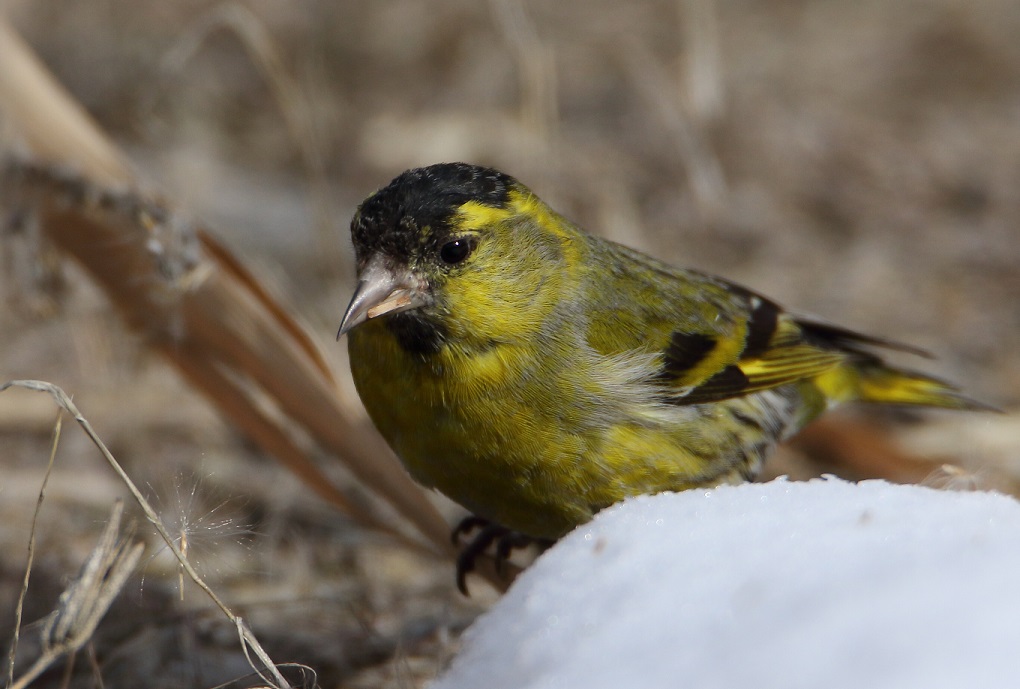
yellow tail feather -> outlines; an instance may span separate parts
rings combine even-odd
[[[966,396],[956,387],[944,381],[916,372],[888,367],[878,362],[852,365],[853,370],[856,374],[856,397],[859,401],[898,405],[925,406],[951,409],[995,411],[994,407]]]

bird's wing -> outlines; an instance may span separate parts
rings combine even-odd
[[[713,336],[674,330],[663,354],[663,374],[659,377],[671,390],[672,401],[684,404],[697,404],[722,400],[781,386],[819,375],[846,360],[846,353],[807,337],[797,321],[768,299],[734,286],[725,286],[732,289],[732,327]],[[727,351],[727,355],[715,357],[710,366],[699,365],[690,355],[690,341],[698,341],[698,346],[710,356],[714,350]]]
[[[696,272],[673,268],[619,245],[609,245],[616,271],[613,277],[600,280],[598,301],[607,306],[601,324],[597,317],[593,329],[596,348],[604,352],[650,346],[661,352],[661,366],[654,378],[671,402],[679,404],[701,404],[740,396],[812,378],[844,362],[853,349],[844,345],[843,340],[864,344],[875,344],[870,338],[840,329],[825,330],[826,326],[813,327],[789,314],[772,301],[738,285]]]

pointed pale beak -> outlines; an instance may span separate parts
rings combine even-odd
[[[382,266],[380,262],[374,261],[369,263],[362,272],[360,280],[344,315],[337,334],[337,339],[368,320],[388,314],[392,314],[417,308],[424,304],[417,282],[409,273],[397,273]]]

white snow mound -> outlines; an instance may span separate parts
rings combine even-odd
[[[871,480],[857,484],[829,478],[802,483],[784,481],[639,497],[610,508],[568,536],[524,573],[502,600],[467,632],[463,650],[433,689],[562,689],[697,688],[754,689],[1020,687],[1020,502],[1000,494],[948,492]]]

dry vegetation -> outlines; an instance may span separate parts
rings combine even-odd
[[[203,218],[307,328],[339,380],[341,402],[356,421],[359,410],[346,375],[345,349],[332,339],[352,284],[347,222],[357,201],[407,167],[455,158],[502,167],[590,230],[754,286],[791,307],[932,350],[939,360],[917,364],[961,383],[975,396],[1005,408],[1004,415],[863,416],[831,422],[781,454],[776,469],[802,475],[837,466],[846,473],[1015,490],[1020,483],[1020,308],[1020,6],[1013,0],[882,2],[695,0],[612,2],[608,0],[388,2],[171,2],[7,0],[0,7],[59,79],[125,151],[143,179],[189,217]],[[450,563],[354,525],[244,438],[120,320],[107,298],[75,263],[61,260],[28,215],[0,207],[0,379],[49,379],[67,391],[176,534],[187,533],[189,555],[201,574],[250,625],[275,661],[307,664],[323,687],[420,687],[455,653],[457,635],[493,596],[480,588],[471,602],[454,593]],[[208,687],[249,673],[235,630],[181,574],[132,506],[145,549],[138,571],[73,663],[60,661],[34,685]],[[82,433],[66,423],[36,530],[35,560],[23,618],[19,670],[38,656],[39,623],[92,550],[113,503],[127,491]],[[56,408],[46,396],[11,389],[0,398],[0,638],[10,639],[35,504],[46,468]],[[0,144],[21,151],[21,141],[0,118]],[[350,485],[339,461],[323,465],[342,486]],[[965,467],[938,473],[947,460]]]

